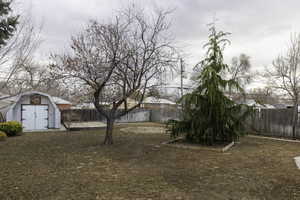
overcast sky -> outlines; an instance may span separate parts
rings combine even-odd
[[[191,68],[196,63],[203,58],[204,54],[202,47],[207,41],[208,29],[207,24],[212,22],[214,16],[218,19],[217,28],[233,33],[229,38],[232,43],[225,51],[226,60],[229,61],[234,56],[244,53],[250,56],[252,65],[256,69],[271,65],[273,59],[279,54],[284,52],[287,46],[291,33],[300,32],[300,1],[296,0],[231,0],[137,0],[133,2],[139,5],[146,9],[152,9],[156,7],[160,7],[168,9],[175,9],[173,13],[170,17],[172,21],[172,32],[176,39],[177,43],[185,52],[187,65]],[[106,20],[113,16],[114,12],[126,6],[134,1],[120,0],[22,0],[20,6],[25,9],[31,7],[32,16],[36,23],[43,23],[42,37],[44,41],[39,51],[40,56],[47,57],[50,52],[62,52],[68,47],[70,40],[70,36],[80,31],[87,23],[89,19]]]

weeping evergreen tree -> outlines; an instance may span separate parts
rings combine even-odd
[[[179,135],[184,134],[187,141],[195,143],[203,143],[209,145],[213,145],[217,143],[224,143],[237,140],[244,132],[244,121],[250,113],[251,109],[245,105],[237,105],[228,97],[224,93],[225,90],[235,89],[243,93],[243,90],[235,80],[226,80],[221,77],[221,75],[224,70],[228,70],[228,66],[223,62],[223,51],[225,47],[230,42],[224,37],[230,33],[216,31],[215,26],[210,27],[209,42],[203,47],[207,49],[206,58],[200,62],[201,72],[197,79],[198,83],[198,87],[193,92],[186,95],[180,100],[183,106],[183,119],[180,121],[173,120],[169,122],[171,134],[171,136],[176,137]]]

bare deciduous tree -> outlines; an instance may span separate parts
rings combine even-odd
[[[100,23],[96,21],[92,21],[84,33],[72,38],[72,46],[73,53],[70,55],[58,56],[54,56],[55,62],[51,67],[52,73],[61,78],[75,80],[77,85],[87,85],[93,92],[93,98],[94,104],[98,112],[105,116],[107,123],[106,134],[104,144],[113,144],[113,126],[116,119],[139,107],[143,99],[148,88],[152,87],[157,84],[160,79],[161,75],[174,66],[175,51],[171,46],[170,36],[168,32],[169,24],[165,21],[169,12],[161,11],[155,13],[155,15],[146,15],[144,11],[133,8],[129,8],[123,12],[119,13],[111,23]],[[137,92],[141,94],[135,106],[128,108],[127,99]],[[112,106],[107,111],[102,103],[108,103]],[[122,104],[123,110],[119,109]]]
[[[47,68],[47,65],[40,64],[33,61],[28,63],[24,63],[17,71],[17,72],[13,74],[10,80],[7,85],[6,93],[13,95],[20,94],[18,93],[29,91],[38,91],[47,93],[53,96],[57,96],[62,97],[69,100],[75,90],[72,86],[61,79],[54,79]]]
[[[240,86],[244,89],[247,84],[251,83],[254,74],[250,72],[251,68],[250,57],[245,54],[241,53],[239,57],[234,57],[232,58],[231,65],[229,65],[227,70],[221,73],[221,75],[225,77],[225,79],[232,80],[234,80],[239,83]],[[194,70],[194,72],[191,78],[191,81],[196,82],[197,79],[202,69],[201,68],[199,64],[197,64]],[[233,91],[229,91],[230,95],[232,95]]]
[[[9,89],[7,86],[16,80],[13,79],[16,74],[20,73],[24,70],[24,66],[25,66],[32,62],[33,55],[40,44],[41,40],[40,35],[41,27],[37,28],[33,25],[30,15],[20,18],[20,24],[18,24],[16,34],[15,32],[14,36],[7,41],[7,44],[0,49],[0,59],[1,79],[1,83],[0,90]]]
[[[241,87],[245,87],[245,85],[250,83],[253,75],[251,74],[250,69],[251,68],[250,57],[245,54],[240,54],[240,56],[238,57],[233,57],[232,59],[232,63],[229,67],[228,70],[229,78],[237,81]]]
[[[291,36],[290,43],[286,55],[282,56],[278,56],[273,62],[273,67],[270,69],[266,68],[266,72],[264,75],[267,79],[269,86],[276,90],[278,90],[289,96],[293,103],[293,109],[294,107],[293,116],[293,136],[295,139],[296,127],[298,120],[298,106],[300,91],[300,34],[296,34]]]
[[[261,104],[274,104],[279,103],[279,98],[270,87],[265,87],[263,88],[257,88],[251,89],[249,93],[247,95],[248,97],[253,99],[257,102]]]

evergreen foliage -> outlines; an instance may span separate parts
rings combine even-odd
[[[6,45],[6,41],[13,35],[13,33],[16,29],[16,27],[18,23],[18,16],[10,16],[11,8],[11,1],[1,0],[0,1],[0,48],[5,45]]]
[[[237,105],[228,97],[224,94],[224,90],[233,88],[244,93],[243,90],[235,80],[226,80],[221,77],[222,71],[228,70],[228,66],[223,61],[223,51],[229,40],[225,39],[225,36],[229,34],[221,31],[218,33],[213,25],[210,29],[209,42],[204,47],[208,49],[206,54],[206,58],[199,63],[202,70],[197,80],[199,84],[197,88],[191,93],[184,96],[181,100],[183,104],[183,119],[180,121],[173,120],[168,123],[171,132],[171,136],[176,137],[181,134],[185,134],[186,140],[195,143],[203,143],[209,145],[213,145],[217,143],[224,143],[237,140],[243,133],[243,125],[244,121],[252,110],[247,105]]]

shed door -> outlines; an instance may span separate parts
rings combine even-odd
[[[24,128],[24,130],[43,130],[48,129],[48,106],[46,105],[22,105],[22,124]]]

